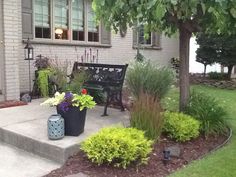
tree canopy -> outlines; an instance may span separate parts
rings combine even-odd
[[[222,34],[221,35],[215,34],[208,34],[200,33],[197,37],[197,43],[199,44],[199,48],[197,51],[197,61],[198,61],[204,64],[204,63],[211,64],[211,62],[215,62],[227,67],[228,67],[228,78],[229,80],[232,72],[232,70],[234,65],[236,65],[236,35]]]
[[[199,47],[196,52],[196,61],[203,64],[204,66],[204,76],[205,78],[206,70],[207,65],[211,65],[215,63],[217,58],[217,54],[215,48],[214,49],[214,44],[213,40],[206,40],[208,39],[206,35],[202,33],[202,34],[197,35],[196,41],[199,46]]]
[[[93,5],[98,19],[102,19],[109,28],[111,25],[116,32],[119,28],[126,29],[127,25],[130,27],[140,24],[145,24],[147,31],[161,31],[170,36],[178,32],[179,34],[180,47],[179,51],[180,55],[180,110],[183,110],[187,103],[189,96],[189,42],[192,34],[201,31],[208,32],[227,33],[231,33],[235,32],[236,16],[236,0],[94,0]]]

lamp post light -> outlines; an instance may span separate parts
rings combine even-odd
[[[24,48],[25,60],[29,61],[28,62],[29,76],[29,94],[31,97],[31,72],[30,61],[34,59],[34,49],[31,44],[29,38],[28,39],[26,45]]]
[[[170,160],[170,150],[164,150],[163,153],[163,161],[164,165],[167,165]]]

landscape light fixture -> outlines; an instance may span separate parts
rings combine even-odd
[[[163,156],[164,156],[163,158],[163,162],[166,166],[167,164],[170,160],[170,150],[164,150],[163,152]]]

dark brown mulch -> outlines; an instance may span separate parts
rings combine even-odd
[[[22,101],[12,100],[8,101],[6,101],[0,102],[0,109],[3,108],[12,107],[26,105],[28,104]]]
[[[184,143],[177,143],[171,140],[162,137],[159,143],[155,144],[154,149],[150,156],[150,158],[147,165],[144,165],[137,167],[134,164],[126,169],[121,169],[110,166],[105,165],[99,166],[91,163],[87,158],[83,152],[80,152],[76,155],[68,159],[68,161],[60,168],[53,171],[49,174],[44,177],[63,177],[68,175],[75,174],[81,172],[90,176],[91,177],[162,177],[166,176],[176,170],[186,165],[192,161],[198,159],[221,144],[226,140],[226,136],[216,137],[210,137],[206,139],[202,136],[194,140]],[[171,161],[166,165],[164,165],[162,160],[163,158],[163,151],[165,147],[167,147],[178,144],[181,150],[181,154],[179,158],[171,158]]]

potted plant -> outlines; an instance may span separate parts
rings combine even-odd
[[[44,105],[55,106],[57,107],[57,113],[61,115],[64,119],[65,123],[65,135],[72,136],[77,136],[83,132],[84,130],[85,121],[86,117],[86,113],[87,109],[89,109],[93,108],[96,104],[93,99],[93,97],[87,94],[87,90],[86,89],[82,89],[80,94],[75,94],[71,92],[61,92],[63,93],[56,92],[54,96],[54,97],[48,99],[40,105]]]

